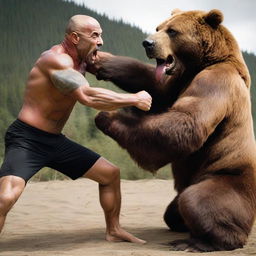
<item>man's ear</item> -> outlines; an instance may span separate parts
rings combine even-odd
[[[215,29],[220,25],[223,20],[223,16],[222,12],[216,9],[212,9],[214,10],[209,11],[204,17],[205,22],[211,26],[211,27]]]
[[[70,37],[70,39],[73,44],[78,44],[78,43],[80,39],[79,35],[75,32],[73,32],[69,35]]]

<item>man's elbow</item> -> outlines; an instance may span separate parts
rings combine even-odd
[[[93,107],[94,106],[93,101],[89,96],[84,96],[86,97],[79,98],[78,101],[79,103],[85,106],[89,107]]]
[[[91,107],[92,103],[92,100],[90,96],[84,93],[81,89],[80,87],[79,89],[75,90],[72,93],[71,91],[70,97],[74,100],[78,102],[83,105]]]

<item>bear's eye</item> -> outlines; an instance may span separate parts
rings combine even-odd
[[[170,37],[173,37],[177,35],[178,33],[176,30],[172,29],[168,29],[167,32]]]

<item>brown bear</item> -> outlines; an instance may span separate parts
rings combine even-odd
[[[183,11],[175,10],[170,18],[159,25],[156,29],[156,33],[148,37],[143,43],[148,57],[156,59],[157,66],[146,64],[131,58],[112,55],[99,51],[96,63],[87,69],[101,79],[112,81],[119,87],[129,92],[147,91],[152,95],[153,101],[151,110],[147,112],[132,108],[110,112],[100,112],[96,118],[97,127],[120,144],[140,166],[149,171],[154,171],[171,162],[177,196],[168,206],[164,215],[165,223],[174,231],[189,231],[191,239],[172,241],[173,250],[199,251],[230,250],[242,247],[246,242],[254,221],[256,208],[256,150],[251,111],[250,90],[250,76],[236,41],[228,30],[222,25],[223,15],[219,10],[204,11]]]

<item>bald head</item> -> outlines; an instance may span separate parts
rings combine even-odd
[[[70,54],[76,55],[79,60],[88,63],[95,61],[98,49],[103,45],[102,30],[100,25],[98,21],[94,18],[89,16],[83,15],[76,15],[71,17],[67,24],[65,37],[62,45],[66,52]]]
[[[73,32],[84,32],[87,28],[94,27],[100,27],[100,25],[98,21],[92,17],[84,15],[73,15],[68,22],[66,29],[66,34],[70,34]]]

